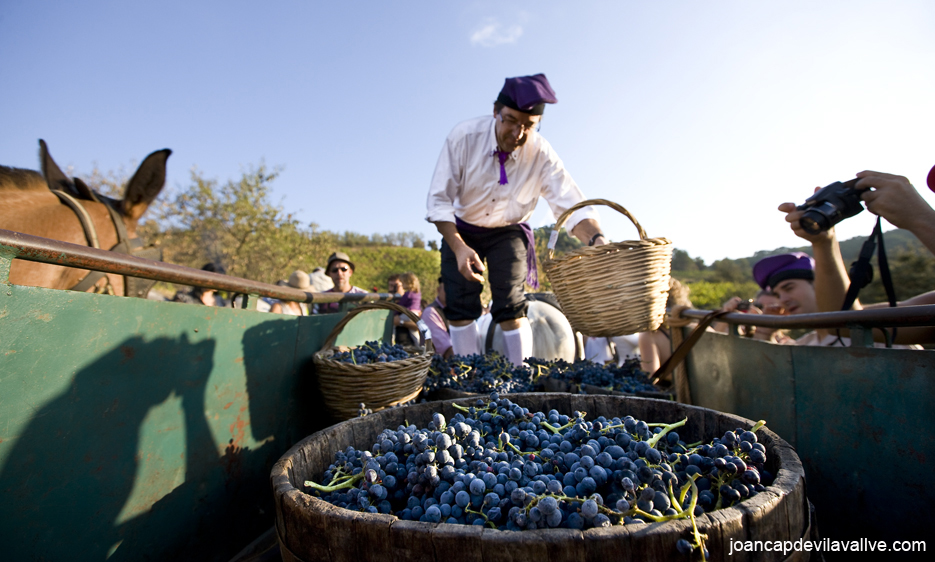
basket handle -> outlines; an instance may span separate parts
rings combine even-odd
[[[420,345],[426,346],[427,351],[434,352],[434,347],[431,343],[431,334],[427,325],[421,318],[408,309],[390,301],[377,301],[375,302],[362,304],[351,310],[337,323],[329,334],[320,352],[327,350],[333,346],[338,335],[342,332],[344,327],[357,315],[365,311],[372,310],[387,309],[399,313],[406,314],[417,326],[420,333],[421,339]]]
[[[643,228],[630,212],[622,206],[614,202],[603,199],[590,199],[581,202],[567,209],[558,219],[555,224],[551,233],[548,245],[549,255],[549,259],[553,259],[554,250],[560,230],[572,213],[584,207],[594,205],[603,205],[608,206],[626,216],[633,223],[637,230],[641,240],[646,240],[648,237]]]

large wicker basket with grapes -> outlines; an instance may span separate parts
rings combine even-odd
[[[748,542],[817,540],[805,491],[804,468],[792,447],[760,422],[675,402],[619,396],[593,396],[552,393],[523,393],[425,403],[390,409],[338,424],[305,438],[282,456],[271,471],[280,551],[284,560],[365,562],[391,560],[447,562],[491,560],[541,560],[579,562],[586,560],[701,560],[728,560]],[[810,553],[777,551],[739,552],[737,559],[779,562],[807,560]]]
[[[381,301],[361,305],[353,309],[334,327],[320,350],[313,356],[319,387],[326,410],[337,421],[349,419],[358,415],[360,404],[365,404],[367,409],[375,411],[407,402],[416,398],[421,391],[427,375],[434,349],[425,324],[412,312],[394,303]],[[334,346],[337,337],[353,318],[366,311],[387,309],[407,316],[420,327],[420,344],[415,346],[403,346],[410,357],[403,359],[361,364],[336,360],[335,355],[346,350]]]

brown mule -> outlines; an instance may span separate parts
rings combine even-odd
[[[122,200],[117,201],[95,193],[81,179],[68,179],[50,156],[45,142],[40,140],[40,160],[43,172],[0,166],[0,228],[82,245],[97,245],[102,249],[158,259],[159,250],[141,248],[136,233],[137,222],[164,187],[166,173],[166,160],[172,152],[168,149],[159,150],[146,157],[129,182]],[[104,288],[111,287],[115,295],[145,296],[151,283],[142,283],[137,279],[15,259],[12,263],[9,279],[12,284],[62,289],[103,292]]]

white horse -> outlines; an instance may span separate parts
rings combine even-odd
[[[622,366],[623,362],[629,357],[639,357],[638,334],[625,335],[607,338],[603,337],[584,337],[584,358],[597,363],[606,363],[610,361],[615,361],[618,366]]]
[[[533,348],[532,355],[537,358],[549,360],[563,359],[572,363],[578,355],[577,351],[581,347],[576,341],[576,335],[567,319],[556,306],[540,300],[530,300],[527,312],[527,317],[533,332]],[[494,326],[493,334],[489,334],[492,316],[488,313],[477,319],[480,349],[485,350],[493,350],[506,356],[506,350],[502,330],[498,324]]]
[[[562,313],[553,295],[529,294],[527,317],[533,332],[533,357],[549,360],[562,359],[571,362],[577,359],[585,359],[598,363],[616,362],[619,367],[626,358],[639,355],[638,340],[637,334],[607,338],[597,338],[583,337],[579,332],[575,332],[567,319]],[[480,349],[487,351],[492,349],[505,356],[506,350],[502,330],[499,325],[495,325],[491,334],[491,316],[488,312],[477,320]]]

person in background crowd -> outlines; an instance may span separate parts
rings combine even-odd
[[[639,337],[639,346],[642,370],[651,374],[657,371],[664,362],[668,360],[672,353],[671,337],[668,328],[661,327],[657,330],[650,332],[640,332]],[[674,278],[670,278],[669,291],[665,308],[671,308],[675,306],[692,306],[689,296],[689,288]]]
[[[172,300],[174,302],[181,302],[185,303],[224,307],[226,303],[214,290],[200,287],[194,287],[186,291],[177,291]],[[202,266],[201,270],[214,273],[226,274],[225,268],[219,264],[210,262]]]
[[[747,308],[740,311],[752,314],[760,314],[783,315],[785,310],[778,296],[770,290],[761,289]],[[753,330],[752,339],[773,343],[786,344],[795,344],[795,340],[786,335],[784,331],[760,326],[755,327],[749,326],[740,326],[742,333],[746,334],[746,330]],[[723,303],[722,309],[732,312],[737,311],[746,300],[736,296]],[[722,322],[714,322],[714,330],[726,334],[729,330],[729,324]]]
[[[452,357],[453,353],[450,339],[448,322],[444,314],[444,310],[446,297],[443,280],[440,276],[438,280],[437,295],[435,300],[424,308],[422,318],[429,328],[436,353],[446,358]]]
[[[820,312],[815,289],[816,282],[815,259],[801,252],[766,257],[756,263],[753,270],[754,278],[760,287],[776,294],[788,315],[809,314]],[[813,346],[850,346],[849,338],[840,336],[837,330],[819,329],[808,333],[797,340],[795,344]],[[907,348],[902,345],[898,345],[894,348]],[[881,342],[877,347],[885,347]]]
[[[347,293],[351,294],[366,293],[365,290],[350,284],[350,280],[354,272],[355,266],[346,253],[342,252],[336,252],[329,256],[326,268],[326,274],[334,281],[334,287],[326,292]],[[341,310],[340,303],[321,303],[315,306],[315,313],[335,313]]]
[[[405,292],[400,281],[400,274],[393,273],[387,278],[388,292],[395,295],[400,296]]]
[[[451,324],[450,333],[456,355],[468,355],[481,352],[476,321],[482,314],[481,296],[484,280],[482,273],[488,267],[493,306],[492,319],[502,327],[508,360],[518,366],[533,352],[532,330],[526,317],[525,281],[534,289],[538,287],[534,238],[528,223],[541,196],[546,199],[556,217],[585,198],[552,147],[537,131],[546,105],[558,102],[555,93],[544,74],[507,78],[489,115],[457,124],[446,139],[436,165],[428,193],[426,220],[434,224],[443,238],[441,250],[441,273],[445,281],[447,297],[446,314]],[[587,245],[601,245],[606,243],[593,208],[587,207],[572,213],[565,228]]]
[[[770,256],[759,261],[753,266],[753,276],[758,285],[765,291],[775,294],[786,315],[809,314],[819,312],[815,291],[815,260],[810,256],[801,252]],[[826,330],[814,330],[795,342],[800,345],[832,345],[837,338]]]
[[[271,307],[270,312],[298,316],[308,316],[308,307],[306,303],[300,303],[292,301],[276,301]],[[296,270],[290,276],[289,280],[284,285],[307,292],[311,290],[310,276],[302,270]]]
[[[935,212],[905,177],[872,171],[862,171],[855,176],[860,179],[854,188],[865,189],[861,196],[869,211],[882,217],[895,226],[912,232],[928,250],[935,254]],[[833,228],[815,235],[805,232],[798,221],[804,212],[796,210],[796,204],[787,202],[779,206],[779,210],[786,213],[786,219],[794,233],[812,244],[816,267],[816,280],[814,290],[816,294],[816,311],[827,312],[838,311],[843,305],[850,281]],[[896,342],[904,344],[935,343],[935,327],[904,327],[897,330]],[[897,306],[907,306],[935,304],[935,290],[899,302]],[[862,306],[858,299],[851,308],[855,310],[889,307],[888,302]],[[935,166],[929,173],[927,181],[930,188],[935,192]],[[883,335],[874,329],[874,337],[879,342],[883,341]]]
[[[420,317],[422,312],[421,301],[421,290],[420,283],[416,275],[410,271],[399,275],[399,283],[404,292],[396,303]],[[419,341],[418,327],[407,315],[397,314],[394,321],[397,343],[408,345],[416,345]]]

